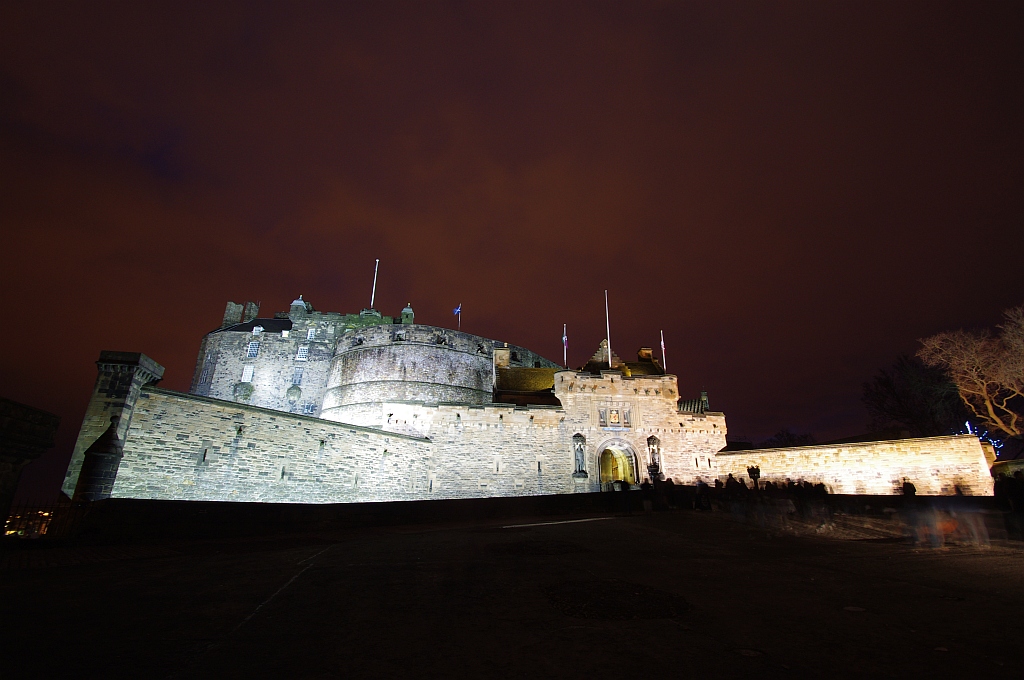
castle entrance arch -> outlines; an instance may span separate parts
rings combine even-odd
[[[604,444],[598,454],[600,473],[600,479],[603,489],[608,489],[605,485],[617,481],[623,481],[632,485],[636,483],[636,454],[630,445],[624,441],[616,440]]]

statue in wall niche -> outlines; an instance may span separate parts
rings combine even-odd
[[[661,470],[660,447],[660,441],[657,437],[652,435],[647,440],[650,463],[648,469],[651,479],[656,480],[661,479],[662,475]]]
[[[585,469],[585,452],[586,440],[583,434],[578,433],[573,436],[573,445],[575,461],[575,470],[573,474],[573,478],[587,478],[588,475]]]

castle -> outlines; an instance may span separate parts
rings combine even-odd
[[[411,304],[395,318],[367,308],[356,314],[319,312],[299,295],[287,311],[260,318],[258,304],[228,302],[221,326],[204,337],[188,394],[157,388],[165,369],[143,353],[101,352],[99,374],[63,485],[65,494],[85,501],[113,497],[150,499],[330,503],[593,492],[671,478],[680,484],[745,473],[748,465],[760,465],[762,479],[805,478],[844,493],[892,493],[900,477],[913,476],[920,493],[992,493],[985,452],[976,438],[965,436],[839,446],[724,453],[727,429],[724,414],[710,410],[706,393],[693,400],[680,395],[676,376],[667,374],[648,347],[639,350],[636,362],[624,362],[604,343],[581,370],[568,370],[525,348],[459,331],[416,323]]]

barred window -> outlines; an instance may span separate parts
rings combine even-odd
[[[301,367],[296,367],[293,372],[292,383],[294,385],[301,385],[303,374],[305,369]]]
[[[296,360],[307,360],[309,353],[309,346],[300,346],[297,351]]]
[[[243,366],[243,370],[241,382],[247,383],[252,381],[254,370],[252,365]]]
[[[307,335],[306,333],[307,340],[311,340],[315,339],[316,333],[316,329],[311,328],[307,330]]]
[[[248,344],[247,354],[247,358],[256,358],[258,355],[260,343],[257,341],[250,341]]]
[[[200,384],[204,384],[208,381],[210,369],[205,367],[202,372],[200,380]]]

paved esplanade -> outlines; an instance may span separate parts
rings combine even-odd
[[[1024,595],[1024,550],[1004,543],[987,550],[955,546],[944,552],[913,548],[896,540],[858,541],[773,536],[716,516],[676,512],[507,528],[548,519],[352,530],[319,535],[84,548],[58,548],[8,553],[0,591],[5,611],[5,658],[23,667],[22,677],[278,677],[283,678],[444,677],[1019,677],[1023,648],[1019,627]]]

